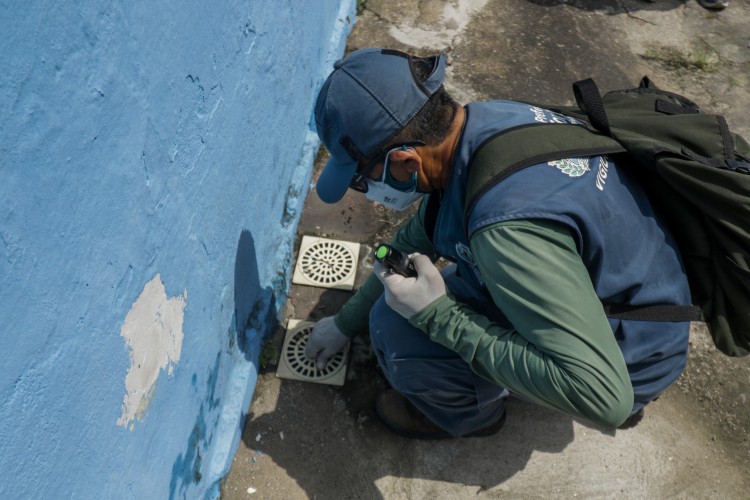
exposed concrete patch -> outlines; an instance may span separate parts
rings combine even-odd
[[[459,0],[455,2],[442,2],[430,1],[420,2],[419,9],[419,17],[416,24],[401,23],[390,27],[389,32],[392,37],[399,42],[420,49],[432,49],[440,51],[453,46],[456,38],[464,31],[475,13],[481,10],[488,0]]]
[[[125,340],[130,350],[130,367],[125,379],[126,393],[123,400],[121,417],[117,420],[117,425],[133,428],[135,419],[141,420],[144,412],[148,407],[155,390],[155,385],[161,370],[166,370],[171,376],[175,364],[179,361],[183,337],[184,309],[186,305],[187,291],[179,296],[168,298],[159,273],[145,287],[131,308],[121,328],[120,334]]]

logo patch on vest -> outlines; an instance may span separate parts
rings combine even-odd
[[[549,161],[548,164],[557,168],[564,173],[571,177],[580,177],[590,170],[588,158],[567,158],[559,160]]]
[[[580,124],[581,122],[575,118],[571,117],[535,106],[531,106],[529,109],[534,115],[534,120],[543,123],[559,123]]]
[[[596,180],[596,187],[603,192],[606,181],[608,173],[608,162],[606,157],[601,157]]]

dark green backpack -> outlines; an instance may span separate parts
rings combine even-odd
[[[611,92],[601,96],[592,79],[576,82],[573,86],[578,107],[539,106],[585,121],[587,125],[537,123],[509,129],[487,141],[470,161],[466,213],[467,218],[479,197],[497,183],[520,169],[543,162],[572,157],[614,155],[618,163],[632,169],[644,186],[652,202],[664,217],[677,242],[685,264],[694,307],[657,305],[645,307],[633,307],[605,304],[607,315],[624,319],[663,321],[703,320],[707,323],[716,346],[728,356],[742,356],[750,353],[750,146],[743,138],[730,131],[723,117],[704,113],[692,102],[681,96],[657,89],[645,76],[638,88]]]

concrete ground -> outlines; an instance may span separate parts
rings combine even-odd
[[[337,387],[278,379],[272,360],[260,377],[241,444],[222,490],[222,498],[316,499],[527,498],[750,498],[750,358],[730,359],[716,351],[703,327],[696,323],[692,332],[689,365],[683,377],[646,411],[645,418],[632,429],[614,431],[601,429],[519,400],[509,399],[507,425],[494,437],[431,442],[407,440],[388,432],[377,420],[372,406],[374,397],[383,387],[364,337],[353,344],[345,386]],[[750,0],[732,0],[729,9],[717,14],[704,10],[695,1],[659,0],[652,3],[638,0],[365,0],[349,41],[348,50],[382,45],[426,56],[445,49],[450,62],[446,86],[460,101],[500,98],[567,104],[573,101],[569,83],[592,75],[604,90],[632,87],[647,73],[661,87],[690,96],[706,109],[726,115],[731,127],[750,139]],[[337,206],[324,205],[310,192],[298,232],[363,243],[357,284],[366,277],[372,258],[372,245],[389,236],[408,214],[391,212],[351,193]],[[334,314],[351,293],[292,285],[285,318],[315,319]],[[271,344],[279,350],[284,334],[280,328]],[[318,170],[327,155],[322,151],[317,163]]]

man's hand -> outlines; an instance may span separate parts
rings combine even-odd
[[[317,368],[320,370],[324,369],[329,359],[345,347],[349,338],[342,333],[336,325],[332,316],[321,319],[316,322],[309,336],[305,350],[305,354],[308,359],[315,360]]]
[[[385,287],[385,302],[400,315],[408,320],[431,303],[446,294],[445,283],[440,273],[427,256],[413,253],[410,257],[418,273],[418,277],[407,278],[398,274],[390,272],[378,261],[374,266],[374,271]]]

